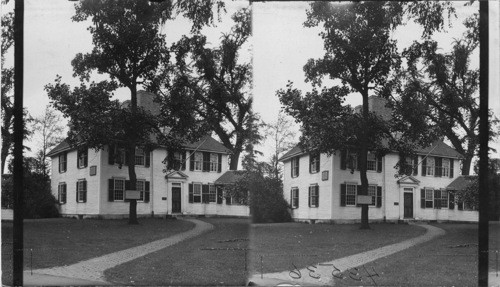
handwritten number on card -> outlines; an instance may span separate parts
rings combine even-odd
[[[360,275],[358,271],[360,270],[357,268],[352,268],[348,270],[349,272],[349,277],[352,279],[357,281],[361,281],[362,280]],[[353,269],[357,271],[355,272],[351,271],[354,270]]]
[[[307,270],[309,271],[309,275],[311,278],[318,279],[322,277],[318,274],[319,275],[314,275],[315,271],[315,270],[311,268],[318,268],[314,265],[311,265],[307,267]]]
[[[289,272],[289,276],[294,279],[299,279],[301,278],[301,274],[299,269],[297,268],[293,262],[292,261],[292,266],[295,268]]]

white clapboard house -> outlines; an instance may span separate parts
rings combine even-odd
[[[456,221],[478,221],[478,213],[474,208],[455,201],[455,192],[469,182],[460,175],[460,155],[440,139],[430,146],[417,151],[418,156],[411,161],[412,173],[402,177],[396,177],[397,171],[395,167],[399,159],[399,154],[394,151],[378,158],[373,154],[368,154],[368,168],[369,194],[371,201],[369,208],[369,219],[374,221],[421,220]],[[355,222],[360,220],[361,214],[358,193],[361,184],[359,171],[357,171],[357,154],[349,151],[337,152],[333,155],[306,153],[296,146],[279,159],[284,163],[284,196],[292,208],[292,216],[296,221]],[[379,98],[370,96],[369,103],[370,110],[381,110],[386,104]]]

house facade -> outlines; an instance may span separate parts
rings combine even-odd
[[[222,188],[214,183],[228,170],[228,152],[222,144],[207,135],[198,142],[184,145],[184,152],[172,154],[169,158],[167,148],[158,148],[148,152],[136,148],[135,159],[135,169],[137,176],[137,212],[138,216],[164,216],[168,214],[238,216],[249,216],[249,206],[240,205],[225,197]],[[129,186],[128,167],[116,162],[124,162],[124,152],[116,147],[108,146],[98,152],[92,149],[71,147],[64,141],[48,153],[52,160],[51,188],[54,195],[58,200],[61,214],[68,217],[93,217],[116,218],[129,217],[129,203],[126,197]],[[171,160],[176,169],[167,170],[167,158]]]
[[[369,154],[367,175],[369,183],[369,198],[358,197],[361,183],[355,154],[340,152],[330,156],[323,154],[316,155],[303,152],[296,146],[280,159],[284,164],[284,195],[292,208],[292,217],[297,221],[355,222],[360,220],[360,204],[364,199],[369,201],[369,219],[377,221],[395,221],[404,219],[450,221],[478,221],[478,212],[455,201],[456,186],[450,184],[460,178],[460,170],[459,153],[439,140],[429,148],[418,151],[418,156],[411,160],[411,169],[406,176],[398,177],[395,167],[399,159],[398,153],[391,153],[378,158],[373,154]]]

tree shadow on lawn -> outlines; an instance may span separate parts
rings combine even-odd
[[[478,229],[477,224],[461,224],[449,223],[447,224],[432,224],[447,231],[445,235],[395,254],[372,262],[364,266],[372,274],[375,269],[379,276],[372,276],[377,285],[404,286],[412,285],[417,286],[477,286],[478,250]],[[360,285],[375,285],[371,279],[366,275],[362,282],[350,279],[336,280],[336,284],[355,286]],[[490,225],[490,246],[498,249],[498,236],[500,232],[500,225]],[[495,267],[495,255],[490,253],[489,267],[492,272]],[[362,276],[364,268],[360,268]]]
[[[369,230],[359,230],[359,224],[343,224],[337,225],[323,224],[287,223],[283,224],[255,225],[251,227],[250,264],[250,270],[251,274],[278,272],[295,269],[293,265],[299,269],[314,264],[325,262],[370,250],[398,242],[424,234],[425,229],[416,225],[398,224],[371,224]]]
[[[223,218],[207,218],[203,220],[214,225],[215,229],[148,255],[105,271],[106,280],[113,283],[122,285],[199,285],[203,286],[218,285],[240,286],[245,285],[247,278],[247,260],[246,256],[249,243],[249,220],[245,219]]]
[[[127,219],[121,220],[97,220],[89,219],[81,220],[62,218],[57,219],[24,221],[24,257],[23,261],[25,270],[44,268],[59,266],[70,265],[78,262],[147,243],[156,240],[171,236],[175,234],[187,231],[194,227],[194,223],[178,220],[167,220],[159,218],[145,218],[139,219],[139,225],[127,225]],[[12,222],[2,222],[2,283],[7,284],[12,282],[12,248],[13,226]]]

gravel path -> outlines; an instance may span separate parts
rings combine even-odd
[[[397,243],[338,259],[327,262],[320,263],[314,267],[305,268],[297,270],[262,274],[254,274],[248,280],[262,286],[275,285],[281,282],[291,282],[302,285],[326,285],[333,286],[333,275],[341,276],[341,272],[357,267],[404,250],[416,245],[430,240],[434,238],[446,234],[443,229],[431,225],[423,224],[418,224],[427,230],[426,234]],[[338,269],[337,272],[334,268]]]
[[[91,282],[99,282],[104,285],[109,283],[105,282],[104,271],[111,268],[165,248],[173,245],[182,241],[199,235],[214,228],[212,224],[202,221],[194,219],[182,219],[196,224],[194,228],[186,232],[180,233],[170,237],[158,240],[142,245],[83,261],[67,266],[49,268],[33,270],[33,278],[30,278],[30,273],[25,272],[25,285],[32,285],[28,283],[35,280],[34,285],[46,285],[35,282],[42,276],[46,275],[84,280]]]

